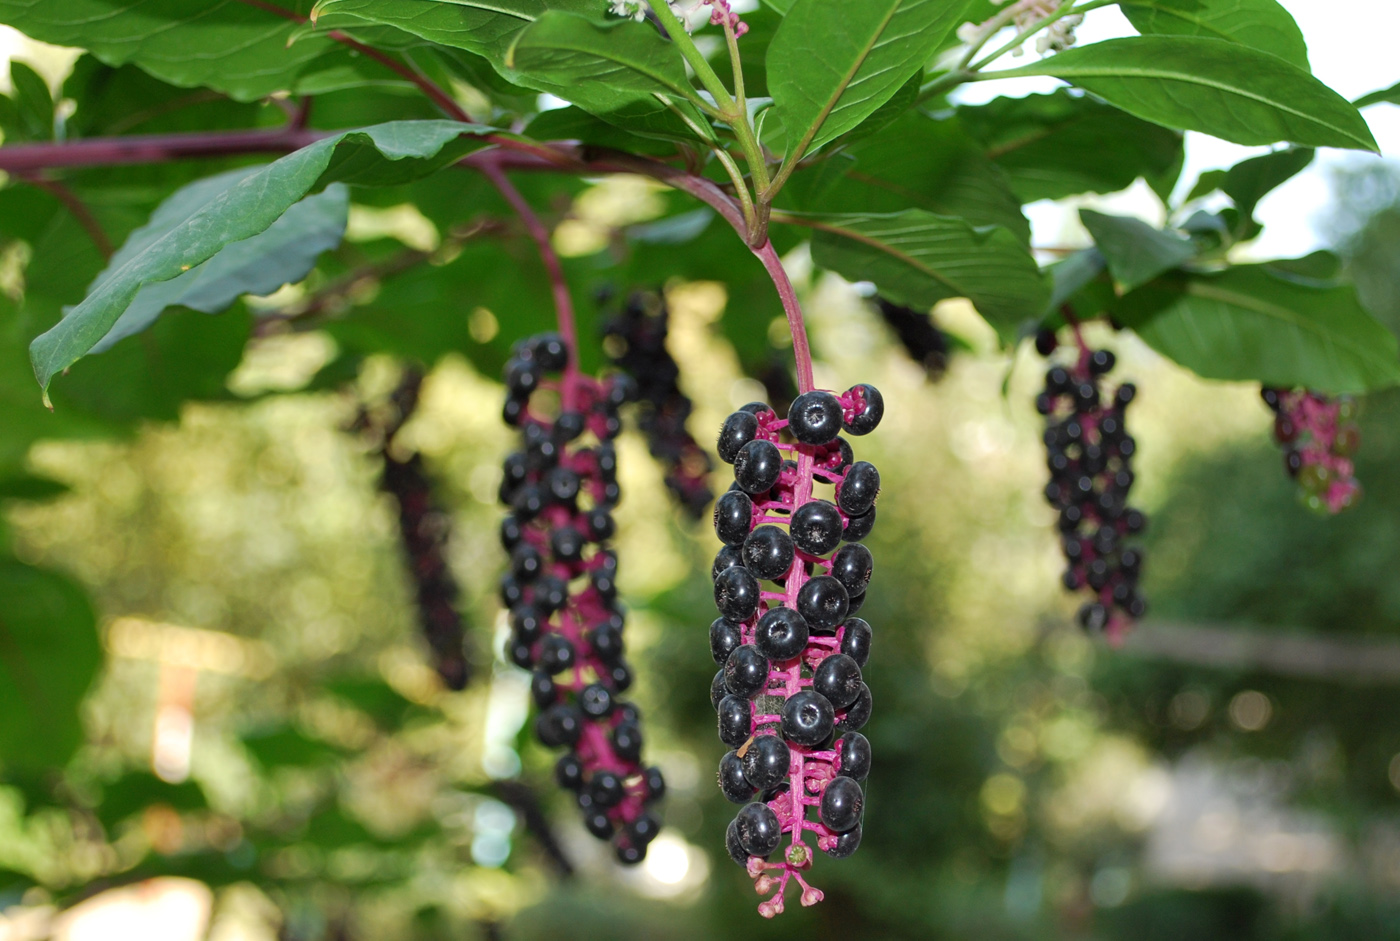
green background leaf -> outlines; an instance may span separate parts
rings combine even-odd
[[[811,248],[815,262],[853,281],[873,280],[882,294],[907,306],[928,310],[941,299],[967,297],[1003,337],[1011,337],[1022,320],[1041,315],[1049,296],[1049,285],[1029,253],[1011,232],[1001,227],[973,227],[965,221],[915,209],[891,214],[837,214],[808,217],[815,229]]]
[[[338,181],[364,185],[393,185],[433,173],[480,145],[481,128],[452,121],[395,122],[332,136],[283,158],[246,177],[207,206],[160,237],[107,278],[56,326],[31,344],[31,357],[39,383],[46,390],[53,376],[88,352],[112,328],[144,284],[170,280],[206,261],[228,245],[264,232],[289,208],[314,189]]]
[[[1119,290],[1126,292],[1190,260],[1197,253],[1193,243],[1184,237],[1157,229],[1136,218],[1107,215],[1087,209],[1079,209],[1080,219],[1093,237]]]
[[[1310,70],[1305,38],[1290,13],[1276,0],[1120,0],[1119,6],[1138,33],[1195,36],[1225,40],[1249,46],[1274,55],[1306,71]]]
[[[1400,384],[1400,362],[1396,337],[1362,308],[1351,285],[1318,285],[1266,265],[1236,266],[1216,275],[1175,275],[1164,277],[1124,297],[1113,309],[1113,315],[1160,352],[1208,379],[1257,381],[1269,386],[1303,387],[1331,393],[1359,393]]]
[[[766,57],[769,89],[787,132],[788,161],[858,126],[890,98],[927,63],[946,35],[960,23],[969,0],[846,0],[835,13],[828,0],[797,0],[787,13],[770,46]]]
[[[1269,144],[1285,141],[1301,145],[1377,150],[1375,140],[1355,107],[1312,76],[1267,53],[1221,40],[1176,36],[1149,36],[1114,39],[1067,50],[1025,67],[990,74],[1000,77],[1051,75],[1082,87],[1125,111],[1163,126],[1207,133],[1239,144]]]
[[[28,771],[64,766],[83,739],[78,708],[102,661],[93,610],[82,588],[61,575],[0,556],[0,653],[0,699],[5,705],[0,711],[0,769]]]

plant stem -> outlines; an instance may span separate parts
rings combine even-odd
[[[1036,33],[1069,15],[1083,12],[1106,5],[1117,0],[1092,0],[1076,8],[1074,0],[1065,0],[1056,12],[1018,32],[1014,37],[1001,47],[971,65],[971,70],[977,72],[1001,56],[1021,46]]]
[[[510,182],[497,161],[483,160],[477,165],[516,212],[535,243],[551,283],[560,333],[568,350],[568,363],[565,370],[564,383],[566,399],[574,384],[570,378],[578,372],[578,344],[573,304],[560,260],[552,245],[549,231],[524,198]],[[571,407],[573,403],[566,401],[565,408]]]
[[[813,365],[803,313],[795,291],[778,255],[770,241],[765,241],[763,245],[753,251],[764,265],[778,292],[787,318],[793,345],[793,351],[796,364],[799,392],[803,393],[814,390]]]
[[[720,146],[715,146],[713,152],[730,177],[735,189],[736,194],[740,202],[745,221],[746,237],[755,231],[758,222],[753,201],[739,167],[730,154]]]
[[[190,158],[210,158],[263,153],[283,154],[300,149],[337,132],[298,129],[285,127],[268,130],[190,133],[99,138],[42,144],[25,144],[0,147],[0,171],[20,174],[67,167],[157,163]]]
[[[733,112],[734,100],[693,41],[681,22],[670,8],[666,0],[648,0],[649,5],[660,21],[666,32],[693,70],[705,88],[713,97],[721,112],[728,114]]]

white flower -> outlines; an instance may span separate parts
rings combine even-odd
[[[610,0],[610,10],[614,15],[629,17],[637,21],[644,20],[647,7],[645,0]]]

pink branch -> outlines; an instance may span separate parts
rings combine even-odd
[[[569,357],[563,381],[566,398],[573,385],[571,378],[578,370],[577,334],[572,300],[560,260],[551,243],[550,232],[516,188],[509,181],[498,162],[489,159],[477,161],[475,165],[495,186],[516,212],[535,242],[551,283],[557,314],[559,330],[567,348]]]

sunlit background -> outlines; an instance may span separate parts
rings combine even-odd
[[[27,466],[70,489],[52,501],[8,504],[18,558],[70,573],[94,597],[104,666],[84,705],[85,744],[64,778],[70,806],[45,806],[25,787],[0,787],[0,941],[176,939],[911,937],[1223,939],[1400,937],[1400,528],[1400,398],[1380,395],[1367,404],[1360,474],[1368,496],[1348,517],[1319,521],[1298,506],[1267,435],[1271,420],[1254,387],[1197,380],[1130,338],[1095,332],[1142,392],[1130,420],[1141,447],[1135,500],[1150,514],[1150,617],[1119,651],[1089,641],[1068,625],[1075,603],[1061,592],[1054,515],[1044,504],[1035,356],[998,353],[992,332],[959,302],[939,307],[938,321],[967,345],[936,383],[893,342],[857,286],[814,274],[802,246],[785,258],[809,309],[820,387],[874,381],[890,406],[881,430],[860,444],[884,478],[872,600],[875,764],[864,847],[852,861],[816,864],[828,902],[769,924],[756,918],[751,886],[721,848],[729,807],[717,792],[706,630],[713,534],[674,512],[645,443],[630,430],[622,439],[618,551],[649,755],[669,781],[664,830],[638,869],[620,870],[551,783],[552,756],[528,734],[528,677],[500,658],[506,627],[496,601],[499,460],[512,444],[499,418],[503,389],[457,356],[436,365],[400,445],[423,455],[453,516],[452,560],[477,656],[478,678],[465,693],[444,693],[421,648],[390,499],[378,490],[374,456],[347,428],[362,402],[383,401],[399,380],[401,363],[374,357],[339,391],[295,394],[336,352],[321,332],[254,341],[229,384],[248,404],[186,405],[177,423],[149,424],[129,440],[39,442]],[[1386,160],[1329,151],[1259,205],[1265,235],[1239,250],[1255,258],[1294,257],[1324,246],[1345,252],[1389,326],[1400,326],[1393,282],[1396,179]],[[1400,8],[1386,2],[1284,0],[1306,34],[1315,74],[1351,99],[1400,80],[1393,53]],[[763,394],[715,328],[728,299],[721,283],[670,284],[671,346],[696,409],[690,428],[705,442],[730,410]],[[563,254],[588,257],[618,228],[657,217],[666,207],[653,183],[622,177],[586,189],[555,236]],[[1075,209],[1085,204],[1162,221],[1163,205],[1141,181],[1121,194],[1028,206],[1038,247],[1087,245]],[[350,239],[433,247],[443,236],[414,209],[352,207]],[[1258,152],[1189,133],[1183,182]],[[56,85],[74,57],[0,31],[0,54],[28,60]],[[1365,113],[1384,152],[1400,151],[1400,108],[1379,104]],[[1089,15],[1080,42],[1132,33],[1112,7]],[[472,337],[489,341],[509,311],[472,313]],[[980,83],[970,95],[1009,93],[1000,83]],[[1027,80],[1013,94],[1054,87]]]

